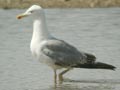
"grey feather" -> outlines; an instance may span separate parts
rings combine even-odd
[[[70,67],[75,66],[78,64],[81,64],[90,63],[95,61],[95,56],[93,56],[93,55],[78,51],[76,48],[61,40],[55,39],[49,39],[45,45],[43,45],[42,50],[42,52],[53,60],[56,65],[59,65],[65,67],[72,66]]]

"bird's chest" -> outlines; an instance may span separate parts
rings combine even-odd
[[[30,50],[31,48],[31,52],[34,57],[37,57],[38,55],[38,49],[36,45],[31,45]]]
[[[31,52],[33,56],[34,57],[39,60],[39,61],[43,63],[47,61],[48,61],[49,58],[42,52],[42,47],[43,47],[45,42],[38,43],[32,42],[31,43],[31,47],[30,45]]]
[[[32,42],[31,41],[30,49],[32,54],[35,58],[39,58],[37,57],[41,55],[41,51],[39,50],[41,50],[41,46],[40,43]]]

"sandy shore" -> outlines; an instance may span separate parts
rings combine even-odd
[[[31,5],[36,4],[40,5],[45,8],[87,8],[102,7],[119,7],[120,5],[120,0],[0,0],[0,8],[8,9],[11,8],[25,8],[30,6]]]

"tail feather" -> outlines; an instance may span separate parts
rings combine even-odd
[[[96,63],[88,64],[80,64],[73,67],[79,68],[83,68],[94,69],[106,69],[115,70],[116,67],[112,65],[100,62],[94,62]]]

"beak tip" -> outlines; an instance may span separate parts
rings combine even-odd
[[[23,17],[19,16],[16,16],[17,19],[21,19]]]
[[[29,16],[26,14],[19,14],[21,15],[17,15],[16,18],[18,19],[22,19],[24,17]]]

